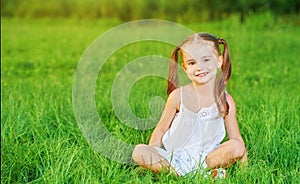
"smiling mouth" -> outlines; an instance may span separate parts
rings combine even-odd
[[[197,77],[203,77],[207,75],[208,73],[209,72],[204,72],[202,73],[196,74]]]

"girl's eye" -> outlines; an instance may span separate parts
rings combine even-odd
[[[196,62],[192,61],[187,64],[189,65],[194,65],[195,63]]]
[[[211,60],[207,58],[203,60],[205,61],[203,62],[209,62]]]

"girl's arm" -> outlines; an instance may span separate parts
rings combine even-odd
[[[210,168],[216,168],[221,166],[223,167],[227,167],[231,164],[235,163],[238,160],[240,160],[242,164],[247,164],[247,157],[245,145],[239,131],[238,124],[236,117],[236,109],[235,104],[233,99],[230,95],[226,93],[226,98],[229,105],[229,112],[225,117],[224,121],[225,125],[228,135],[229,140],[223,143],[215,150],[208,154],[206,158],[206,163],[209,169]]]
[[[176,113],[176,112],[179,108],[180,104],[180,100],[179,89],[176,89],[170,94],[168,98],[163,112],[159,122],[154,130],[150,139],[149,144],[151,146],[156,146],[161,147],[162,143],[162,138],[164,134],[168,129],[169,128]]]
[[[237,119],[236,116],[236,108],[235,103],[232,97],[227,92],[226,94],[226,98],[229,105],[229,112],[227,116],[225,116],[225,120],[224,118],[226,128],[228,135],[229,140],[232,139],[238,140],[245,148],[245,145],[242,137],[239,130],[238,125]]]

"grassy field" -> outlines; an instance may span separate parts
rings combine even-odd
[[[32,19],[3,19],[1,29],[2,36],[1,57],[1,183],[164,183],[212,183],[210,179],[203,178],[199,175],[189,175],[185,177],[177,177],[166,173],[156,174],[136,166],[121,164],[104,157],[90,146],[81,133],[74,116],[72,104],[72,87],[76,66],[81,56],[90,43],[106,30],[122,23],[116,20]],[[218,22],[185,25],[196,32],[209,32],[226,39],[231,49],[233,72],[227,91],[235,98],[240,129],[248,149],[249,163],[247,167],[242,168],[238,164],[228,169],[228,177],[219,183],[300,183],[300,136],[299,132],[300,114],[299,60],[300,26],[274,17],[269,14],[250,16],[244,24],[240,24],[237,17]],[[114,113],[111,102],[111,86],[118,71],[127,63],[137,57],[153,54],[169,57],[172,46],[154,42],[133,44],[118,51],[105,63],[97,81],[96,92],[96,105],[101,119],[107,128],[115,137],[130,144],[147,143],[151,134],[151,130],[133,130],[119,121]],[[131,108],[140,118],[149,116],[148,101],[154,95],[166,97],[166,81],[157,77],[147,77],[135,84],[130,95]]]

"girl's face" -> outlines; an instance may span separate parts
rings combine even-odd
[[[208,44],[201,45],[199,44],[194,44],[186,46],[181,50],[182,55],[183,63],[182,65],[184,70],[190,79],[191,80],[199,84],[203,84],[207,83],[211,81],[214,81],[217,73],[217,69],[221,67],[223,60],[222,56],[217,57],[215,52],[213,50],[212,46]]]

